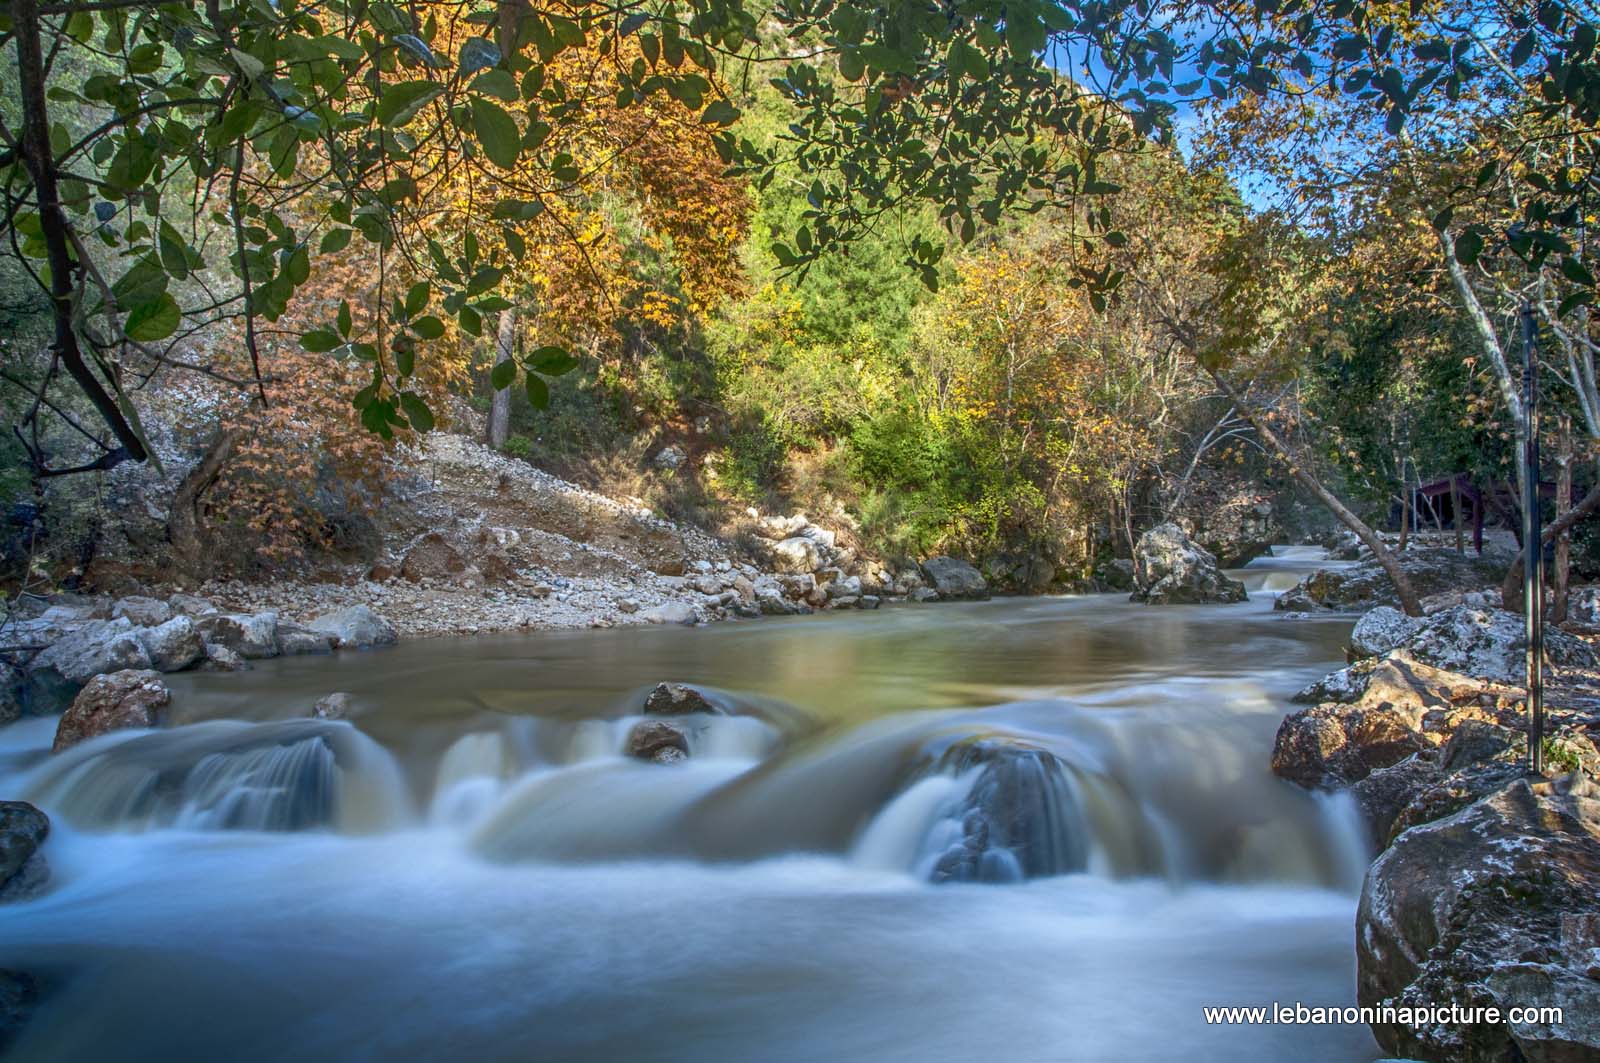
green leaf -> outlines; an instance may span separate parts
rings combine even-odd
[[[437,339],[443,336],[445,331],[443,322],[437,316],[429,315],[417,319],[411,324],[412,329],[423,339]]]
[[[1473,230],[1466,230],[1455,241],[1455,256],[1458,262],[1469,267],[1476,263],[1484,247],[1484,240],[1481,234]]]
[[[336,322],[339,335],[347,339],[350,337],[352,328],[352,316],[348,300],[341,299]]]
[[[430,81],[423,80],[399,83],[385,88],[377,103],[374,114],[377,121],[386,126],[396,126],[405,124],[425,105],[443,92],[443,85]]]
[[[1591,272],[1581,261],[1574,257],[1568,256],[1563,258],[1561,265],[1562,272],[1568,279],[1577,284],[1594,287],[1596,282]]]
[[[340,338],[328,329],[315,329],[303,334],[300,339],[300,344],[303,349],[315,353],[322,353],[330,351],[341,345]]]
[[[432,288],[427,281],[419,281],[411,286],[405,297],[404,308],[407,317],[413,317],[427,306]]]
[[[529,367],[536,372],[551,376],[561,376],[579,365],[578,360],[561,347],[552,345],[538,348],[529,359]]]
[[[420,432],[426,432],[433,429],[435,422],[434,416],[424,401],[413,392],[407,391],[400,394],[400,403],[413,428]]]
[[[505,110],[488,99],[479,96],[473,100],[471,105],[474,127],[479,142],[488,158],[501,168],[510,169],[515,165],[521,150],[520,135],[515,122]]]
[[[740,112],[731,102],[723,99],[718,99],[707,105],[700,118],[701,124],[724,126],[731,125],[738,119]]]
[[[508,358],[507,360],[496,363],[491,372],[490,380],[493,387],[496,391],[503,390],[511,385],[516,376],[517,364]]]
[[[538,409],[546,409],[549,404],[549,388],[543,378],[533,371],[529,371],[526,375],[525,382],[525,389],[531,404]]]
[[[344,249],[349,243],[353,233],[353,229],[339,228],[328,231],[323,237],[319,246],[319,254],[325,254],[336,253]]]
[[[156,300],[142,304],[134,308],[125,321],[124,332],[129,339],[140,342],[152,342],[167,338],[176,330],[181,321],[181,312],[171,293],[163,292]]]

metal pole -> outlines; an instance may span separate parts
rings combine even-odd
[[[1527,427],[1523,459],[1524,463],[1523,535],[1525,576],[1526,674],[1530,723],[1528,746],[1528,771],[1534,775],[1543,775],[1544,708],[1543,703],[1543,588],[1542,549],[1539,510],[1540,471],[1535,323],[1531,304],[1524,302],[1521,313],[1521,335],[1523,350],[1523,387],[1524,409]]]

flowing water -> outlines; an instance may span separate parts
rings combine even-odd
[[[550,633],[413,643],[391,651],[263,662],[245,675],[178,674],[167,729],[113,734],[50,757],[51,720],[26,720],[0,732],[0,794],[32,800],[53,815],[51,891],[0,910],[0,966],[32,971],[48,986],[47,1002],[12,1050],[16,1060],[972,1061],[1369,1060],[1378,1053],[1364,1027],[1207,1026],[1202,1006],[1353,1003],[1352,922],[1365,845],[1348,802],[1313,797],[1269,776],[1270,742],[1290,692],[1338,663],[1349,621],[1284,619],[1270,603],[1315,556],[1284,549],[1243,571],[1253,599],[1241,606],[1143,608],[1113,596],[1019,599],[712,626]],[[728,714],[683,717],[692,755],[677,765],[642,764],[620,755],[647,690],[661,679],[699,683]],[[351,722],[305,720],[308,706],[334,689],[353,695]]]

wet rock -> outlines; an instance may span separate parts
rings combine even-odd
[[[912,589],[907,596],[911,602],[918,603],[938,602],[941,598],[940,592],[930,587],[919,586]]]
[[[1237,603],[1248,598],[1243,584],[1224,575],[1219,570],[1215,557],[1192,541],[1175,523],[1165,523],[1149,530],[1140,537],[1134,551],[1135,588],[1130,597],[1130,601],[1160,604]]]
[[[278,625],[278,613],[269,611],[256,614],[219,614],[202,618],[197,622],[196,626],[205,642],[224,646],[247,660],[271,658],[278,655],[277,629]]]
[[[95,676],[125,669],[149,669],[152,663],[136,627],[125,617],[110,620],[90,621],[81,628],[64,636],[39,653],[29,664],[30,696],[40,712],[53,712],[69,703],[79,690]]]
[[[22,670],[4,661],[0,661],[0,727],[13,722],[23,716],[28,699],[28,688],[26,679]]]
[[[112,618],[125,617],[138,626],[155,626],[165,622],[172,617],[172,608],[168,603],[155,598],[139,596],[128,596],[113,603],[111,612]]]
[[[1419,730],[1420,719],[1389,706],[1323,704],[1291,714],[1282,721],[1275,738],[1271,764],[1274,774],[1310,789],[1342,788],[1367,777],[1372,771],[1395,764],[1415,753],[1432,747]]]
[[[1347,568],[1325,569],[1312,573],[1277,601],[1275,608],[1308,611],[1314,608],[1343,611],[1364,611],[1383,605],[1399,607],[1399,599],[1388,576],[1376,561],[1369,561]],[[1398,554],[1399,563],[1420,598],[1465,589],[1474,590],[1499,582],[1505,571],[1505,562],[1495,557],[1456,553],[1450,550],[1422,549]]]
[[[1399,610],[1388,606],[1379,606],[1364,614],[1352,630],[1350,641],[1350,652],[1354,658],[1359,659],[1384,655],[1405,643],[1416,634],[1421,622],[1406,615]]]
[[[202,617],[219,612],[216,607],[210,600],[200,596],[184,593],[175,593],[169,597],[168,604],[175,614],[188,616],[192,618]]]
[[[204,640],[191,619],[184,615],[178,615],[154,627],[144,629],[139,633],[149,658],[151,667],[160,672],[176,672],[189,667],[205,657]]]
[[[351,712],[353,702],[351,695],[345,692],[335,692],[327,695],[317,701],[313,707],[312,714],[315,718],[335,720],[348,718]]]
[[[394,645],[398,642],[398,634],[391,624],[365,605],[353,605],[317,617],[308,624],[310,630],[328,636],[338,649],[364,649]]]
[[[670,763],[686,759],[690,753],[686,736],[676,726],[660,721],[641,721],[630,730],[625,743],[624,754],[632,758],[660,763]]]
[[[277,627],[277,640],[279,653],[284,656],[331,653],[333,649],[333,637],[327,633],[290,623],[280,622]]]
[[[119,729],[155,727],[160,711],[171,702],[170,692],[157,671],[128,669],[93,678],[83,689],[58,723],[52,751],[58,753],[82,741]]]
[[[762,615],[777,616],[801,615],[811,612],[810,607],[803,603],[791,600],[775,587],[761,587],[756,590],[757,598],[756,603]]]
[[[466,572],[468,565],[458,550],[440,533],[435,531],[427,533],[417,539],[406,551],[401,563],[400,576],[414,583],[429,579],[450,580]]]
[[[0,801],[0,902],[21,900],[34,895],[42,889],[49,876],[48,866],[40,849],[50,830],[49,818],[33,805],[19,801]]]
[[[205,658],[199,668],[204,671],[229,672],[248,670],[251,666],[248,661],[231,649],[221,644],[208,642],[204,644]]]
[[[817,543],[810,538],[798,535],[782,540],[771,547],[771,555],[775,571],[782,573],[813,573],[824,563],[822,553]]]
[[[1406,758],[1392,765],[1374,770],[1350,788],[1366,829],[1368,839],[1378,851],[1385,848],[1395,833],[1394,824],[1420,790],[1437,779],[1439,772],[1436,753],[1422,752]]]
[[[878,595],[865,594],[861,596],[858,603],[858,607],[865,610],[872,610],[880,607],[882,600]]]
[[[987,582],[978,570],[966,561],[946,556],[935,556],[927,559],[921,563],[921,570],[941,598],[946,600],[965,599],[986,599],[991,596]]]
[[[687,684],[664,682],[657,685],[646,698],[643,712],[648,715],[676,716],[697,713],[721,715],[722,711],[699,690]]]
[[[1600,1058],[1600,990],[1591,972],[1600,943],[1600,788],[1579,774],[1551,781],[1516,779],[1449,816],[1407,829],[1379,856],[1367,875],[1357,916],[1358,998],[1363,1006],[1400,1008],[1444,1004],[1498,1008],[1502,1022],[1380,1022],[1372,1030],[1386,1051],[1421,1058],[1484,1063],[1512,1060],[1545,1063]],[[1504,1022],[1509,1008],[1532,1006],[1562,1008],[1562,1024]]]

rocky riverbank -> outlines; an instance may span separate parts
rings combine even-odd
[[[1358,992],[1361,1005],[1391,1010],[1372,1028],[1381,1045],[1395,1055],[1452,1063],[1547,1063],[1600,1058],[1600,682],[1600,659],[1586,640],[1558,629],[1547,633],[1548,690],[1544,777],[1527,775],[1523,619],[1492,607],[1477,585],[1495,574],[1481,563],[1422,556],[1405,561],[1427,581],[1431,615],[1416,620],[1380,604],[1357,621],[1350,640],[1351,665],[1309,686],[1295,698],[1310,705],[1287,716],[1278,732],[1272,760],[1273,772],[1305,788],[1348,792],[1357,803],[1377,856],[1365,879],[1357,920]],[[1385,582],[1359,567],[1316,574],[1284,597],[1290,607],[1383,602]],[[1497,1008],[1500,1020],[1418,1017],[1415,1008],[1440,1004]],[[1561,1008],[1562,1020],[1510,1021],[1511,1007]],[[1593,608],[1594,589],[1576,594],[1580,612]]]

